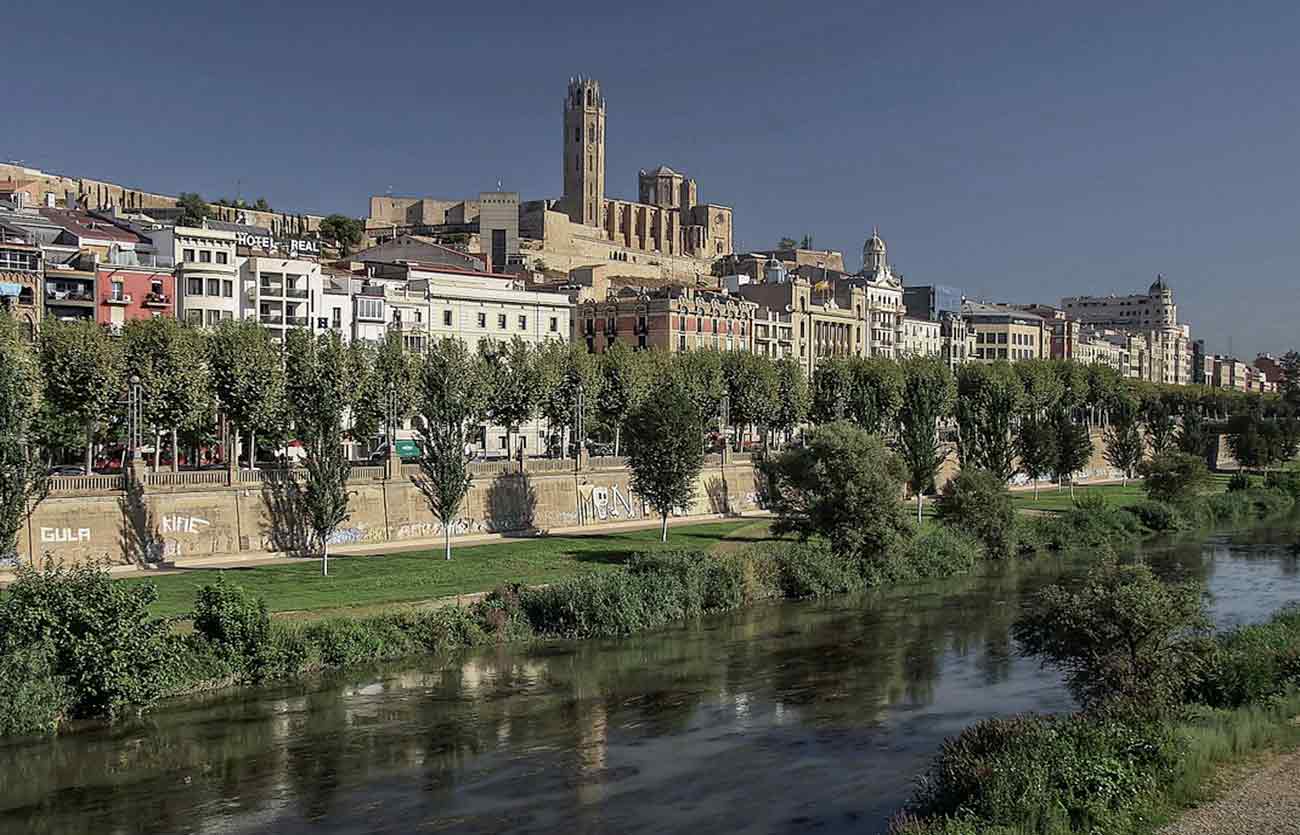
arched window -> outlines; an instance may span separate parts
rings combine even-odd
[[[593,91],[589,88],[586,95],[587,95],[586,103],[589,107],[594,105],[594,96]]]

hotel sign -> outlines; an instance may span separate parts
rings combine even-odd
[[[242,247],[262,249],[268,251],[277,251],[286,252],[291,256],[305,255],[318,258],[321,252],[319,240],[306,238],[274,238],[269,235],[260,235],[243,232],[236,232],[236,244]]]

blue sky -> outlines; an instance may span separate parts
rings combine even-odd
[[[701,199],[735,206],[738,247],[762,249],[786,234],[841,250],[856,269],[863,239],[877,224],[908,283],[948,283],[982,299],[1057,302],[1064,293],[1137,291],[1162,271],[1175,289],[1181,317],[1216,350],[1247,354],[1298,347],[1300,148],[1300,5],[1288,2],[968,3],[777,3],[760,0],[629,5],[609,2],[452,4],[399,1],[373,5],[332,2],[165,4],[144,0],[110,6],[63,0],[54,15],[45,3],[12,4],[4,13],[10,73],[0,159],[167,192],[196,189],[206,196],[266,196],[276,208],[361,215],[372,192],[465,197],[502,182],[528,199],[560,196],[561,97],[571,74],[601,79],[608,104],[607,186],[610,196],[635,197],[637,169],[665,163],[696,177]]]

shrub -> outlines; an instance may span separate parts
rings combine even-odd
[[[1023,653],[1042,657],[1045,663],[1063,669],[1068,689],[1087,708],[1118,701],[1125,707],[1156,711],[1178,699],[1196,662],[1187,635],[1209,627],[1199,583],[1163,584],[1146,565],[1121,566],[1110,562],[1090,571],[1085,581],[1075,588],[1057,584],[1044,589],[1033,598],[1011,630]]]
[[[880,438],[843,420],[809,431],[804,447],[789,450],[760,466],[767,482],[769,508],[778,516],[773,528],[778,533],[795,533],[805,539],[815,535],[827,538],[836,553],[868,561],[885,558],[906,543],[913,531],[908,515],[899,500],[903,493],[902,465]]]
[[[524,587],[516,582],[502,585],[466,610],[454,607],[455,611],[464,613],[469,618],[468,622],[446,616],[431,627],[428,644],[433,652],[445,645],[471,645],[482,640],[488,635],[498,642],[524,640],[532,636],[532,629],[523,612],[521,598]]]
[[[924,778],[909,807],[912,812],[931,818],[965,819],[974,826],[954,831],[983,832],[988,824],[1032,831],[1054,831],[1053,822],[1065,830],[1085,831],[1149,793],[1174,766],[1178,747],[1168,729],[1155,722],[1128,723],[1079,715],[1061,718],[1029,716],[984,720],[946,741]]]
[[[1145,488],[1149,497],[1155,500],[1173,503],[1198,495],[1209,482],[1209,473],[1204,460],[1198,457],[1179,452],[1169,451],[1155,456],[1141,466],[1145,481]]]
[[[345,618],[331,619],[307,625],[301,629],[302,639],[310,646],[318,649],[320,666],[337,667],[398,657],[413,654],[417,646],[413,636],[416,624],[408,615],[382,615],[361,620]]]
[[[1265,474],[1264,483],[1266,487],[1278,490],[1287,495],[1293,500],[1300,501],[1300,471],[1292,470],[1281,470],[1279,471],[1270,471]]]
[[[1072,505],[1076,510],[1091,512],[1103,512],[1109,509],[1109,504],[1104,493],[1098,490],[1084,490],[1072,499]]]
[[[1187,518],[1176,508],[1163,502],[1147,499],[1127,507],[1126,511],[1136,517],[1143,526],[1152,532],[1161,533],[1177,532],[1189,528],[1190,524]]]
[[[648,604],[648,582],[625,571],[601,575],[585,575],[563,580],[542,588],[524,590],[521,599],[521,606],[533,629],[541,634],[570,638],[605,637],[626,635],[668,621],[663,613]]]
[[[1206,500],[1206,505],[1215,523],[1226,524],[1243,522],[1254,517],[1254,504],[1248,492],[1243,490],[1234,490],[1229,492],[1209,496]]]
[[[914,582],[919,580],[949,577],[971,571],[983,555],[983,548],[980,542],[971,535],[946,525],[928,525],[923,527],[901,556],[885,566],[877,575],[868,578],[869,585],[897,582]]]
[[[218,654],[227,658],[235,669],[243,671],[250,680],[259,681],[265,676],[266,653],[269,648],[271,624],[265,601],[248,593],[239,586],[227,583],[224,574],[219,574],[217,583],[203,586],[197,594],[192,616],[195,631],[211,642]]]
[[[1049,539],[1057,550],[1080,549],[1104,549],[1133,542],[1141,538],[1145,532],[1135,515],[1124,511],[1108,508],[1103,511],[1095,511],[1076,509],[1056,515],[1055,525],[1047,526],[1042,530],[1051,532]]]
[[[1265,518],[1279,515],[1286,512],[1292,508],[1295,501],[1289,494],[1277,489],[1258,489],[1250,491],[1246,494],[1250,499],[1254,508],[1255,516],[1259,518]]]
[[[55,674],[53,647],[46,642],[14,648],[0,656],[0,730],[0,736],[50,733],[56,730],[68,707],[68,695],[63,679]]]
[[[778,567],[780,587],[785,597],[801,598],[843,593],[863,587],[863,576],[856,561],[837,555],[826,543],[820,542],[774,546],[770,552]]]
[[[1005,484],[996,475],[984,470],[964,469],[945,484],[936,514],[942,523],[970,533],[982,543],[989,557],[1002,558],[1009,555],[1013,549],[1016,514]]]
[[[1197,678],[1188,689],[1188,699],[1217,708],[1231,708],[1272,698],[1300,685],[1300,608],[1291,607],[1277,614],[1267,623],[1242,627],[1219,635],[1214,640],[1205,642],[1201,649],[1201,668]]]
[[[148,614],[148,607],[157,595],[151,583],[131,584],[115,582],[104,567],[87,565],[65,568],[47,562],[43,567],[19,566],[17,580],[9,589],[0,608],[0,655],[35,645],[48,645],[52,673],[66,681],[69,715],[79,717],[111,717],[132,706],[148,704],[164,692],[171,682],[174,643],[169,640],[169,624]]]
[[[1226,489],[1230,492],[1249,490],[1252,486],[1252,480],[1248,474],[1243,470],[1239,470],[1229,478]]]

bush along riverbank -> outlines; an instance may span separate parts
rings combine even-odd
[[[982,561],[1082,547],[1106,554],[1144,537],[1211,522],[1237,523],[1286,510],[1294,504],[1293,496],[1279,489],[1244,488],[1222,496],[1188,495],[1118,511],[1086,493],[1070,512],[1018,517],[1000,480],[978,470],[966,470],[946,484],[935,521],[917,526],[897,499],[902,486],[882,445],[855,437],[857,470],[839,476],[845,488],[798,496],[788,485],[776,528],[800,535],[803,541],[765,543],[735,554],[682,551],[636,555],[621,570],[572,578],[538,589],[506,584],[474,605],[295,624],[271,620],[264,602],[222,578],[200,590],[190,615],[194,630],[180,635],[173,621],[149,615],[153,587],[115,582],[100,567],[25,567],[0,600],[0,699],[12,708],[0,715],[0,735],[52,732],[69,719],[117,717],[144,709],[169,696],[232,685],[254,685],[360,664],[538,638],[579,638],[619,636],[779,598],[807,598],[968,573]]]
[[[1269,622],[1214,635],[1207,634],[1202,588],[1194,584],[1167,587],[1145,567],[1108,564],[1094,570],[1080,588],[1048,587],[1029,606],[1013,630],[1022,651],[1060,668],[1083,710],[1066,717],[1027,715],[981,721],[945,743],[908,806],[892,823],[893,835],[964,835],[968,833],[1149,833],[1186,808],[1206,799],[1206,785],[1217,766],[1262,751],[1300,746],[1300,729],[1293,720],[1300,712],[1300,608],[1284,609]]]

